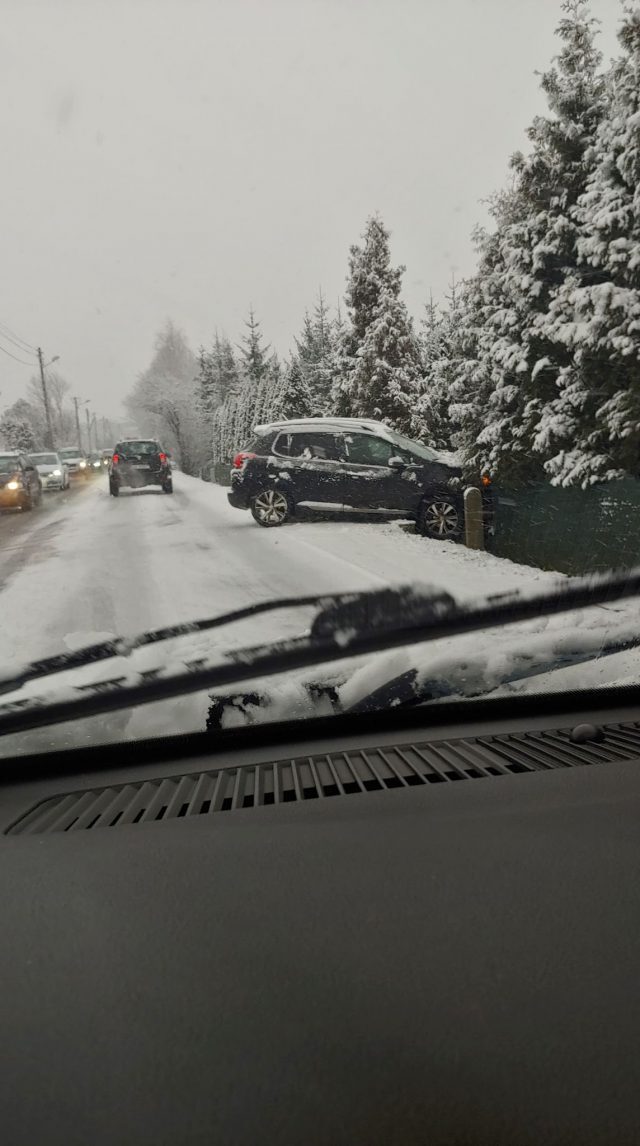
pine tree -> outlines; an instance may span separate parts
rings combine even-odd
[[[465,429],[469,449],[481,463],[512,479],[525,481],[543,476],[548,446],[540,432],[547,405],[552,402],[571,357],[564,342],[557,338],[549,318],[559,293],[578,267],[578,228],[575,218],[575,207],[588,182],[590,153],[604,106],[604,85],[599,70],[600,57],[594,46],[594,23],[587,11],[587,0],[565,0],[558,34],[563,44],[559,55],[541,81],[551,114],[537,117],[528,131],[532,146],[528,156],[516,155],[511,162],[514,173],[513,188],[493,201],[492,211],[496,232],[479,236],[481,264],[478,274],[486,280],[468,294],[470,319],[474,332],[474,356],[459,374],[483,400],[475,405],[479,417],[474,428],[468,418]],[[473,403],[466,402],[468,416]]]
[[[381,419],[400,430],[410,430],[412,410],[418,391],[420,372],[419,348],[406,307],[400,296],[401,283],[404,267],[393,268],[390,261],[389,234],[379,217],[373,215],[366,224],[363,247],[355,245],[351,248],[346,298],[350,322],[342,342],[342,378],[338,393],[340,403],[353,416]]]
[[[239,347],[241,363],[246,379],[254,386],[261,382],[269,370],[269,346],[264,346],[259,322],[255,316],[254,310],[250,306],[248,319],[244,322],[248,332],[243,336]]]
[[[323,294],[320,289],[312,316],[306,311],[302,331],[295,340],[296,346],[296,356],[312,399],[312,411],[315,416],[322,416],[331,412],[332,403],[331,396],[333,377],[333,326]]]
[[[458,285],[452,280],[446,309],[440,311],[431,297],[425,309],[420,340],[422,363],[422,375],[420,385],[420,393],[415,404],[412,420],[413,433],[419,439],[437,449],[451,449],[454,426],[450,412],[450,406],[454,400],[457,372],[461,355],[460,338],[461,310]]]
[[[278,401],[279,418],[285,420],[313,416],[315,411],[315,398],[310,389],[300,362],[297,357],[293,357],[285,370],[277,401]]]
[[[221,338],[217,332],[211,350],[200,349],[198,359],[199,370],[196,380],[196,396],[199,410],[206,415],[211,415],[214,410],[226,400],[227,396],[237,392],[241,384],[239,372],[231,344],[227,338]]]
[[[350,403],[347,372],[351,343],[348,334],[348,327],[342,312],[340,301],[338,301],[333,327],[332,347],[330,359],[331,386],[328,412],[334,416],[349,416],[350,410]]]
[[[629,474],[640,475],[640,195],[640,5],[626,2],[619,40],[624,54],[613,64],[607,79],[608,108],[597,133],[591,155],[592,169],[584,195],[580,197],[574,215],[579,231],[577,272],[567,281],[556,302],[549,320],[554,337],[563,341],[572,358],[559,381],[557,398],[547,406],[540,433],[540,444],[551,454],[546,467],[555,483],[584,485]]]

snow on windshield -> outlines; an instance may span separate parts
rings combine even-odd
[[[640,220],[638,140],[639,35],[635,5],[606,0],[538,5],[467,5],[462,25],[455,5],[414,4],[408,21],[391,0],[367,5],[283,5],[202,5],[196,27],[178,0],[167,0],[150,24],[145,5],[128,5],[126,38],[103,4],[87,0],[65,24],[51,6],[39,5],[36,51],[29,5],[13,5],[5,79],[11,90],[3,132],[4,256],[11,286],[0,309],[0,668],[9,676],[21,665],[101,639],[122,638],[121,654],[134,634],[274,599],[409,584],[438,586],[460,601],[535,590],[564,579],[640,563]],[[635,653],[597,654],[632,626],[634,605],[627,604],[505,631],[398,651],[318,676],[322,692],[310,698],[311,679],[294,673],[272,682],[264,711],[307,714],[328,702],[347,707],[378,691],[395,671],[435,697],[636,680]],[[119,659],[107,671],[165,673],[189,651],[195,661],[297,633],[309,619],[292,610],[207,639],[187,635]],[[99,734],[120,737],[204,726],[210,698],[202,694],[95,721]],[[40,745],[80,736],[79,726],[37,733]],[[481,64],[470,78],[465,44]],[[46,689],[74,687],[64,673]],[[63,460],[63,477],[44,473]]]

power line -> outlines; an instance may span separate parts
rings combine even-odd
[[[0,338],[4,339],[22,352],[31,353],[25,346],[20,344],[17,340],[12,337],[4,332],[4,330],[0,329]]]
[[[12,341],[22,345],[19,348],[32,351],[35,353],[37,348],[23,339],[4,323],[0,322],[0,330],[3,330],[8,338]]]
[[[35,364],[31,362],[26,361],[17,357],[4,348],[0,343],[0,350],[15,361],[27,366],[33,367]]]

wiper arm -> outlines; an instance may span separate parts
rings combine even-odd
[[[636,635],[602,643],[591,649],[574,649],[535,660],[530,654],[514,654],[514,664],[486,687],[464,688],[445,674],[423,679],[418,683],[418,670],[412,667],[401,674],[386,681],[375,689],[341,710],[348,714],[364,714],[392,706],[396,708],[412,707],[454,697],[468,699],[478,696],[488,696],[507,685],[553,673],[581,664],[629,651],[640,646],[640,630]],[[477,666],[468,656],[465,660],[468,672]]]
[[[128,656],[137,649],[190,634],[207,631],[244,620],[257,615],[286,608],[322,605],[327,598],[314,595],[307,597],[293,597],[258,603],[213,617],[150,630],[131,638],[119,637],[89,645],[75,651],[68,651],[31,663],[20,673],[0,679],[0,695],[19,690],[24,684],[37,679],[115,658]]]
[[[488,628],[492,628],[636,596],[640,591],[640,569],[626,575],[586,577],[555,588],[552,592],[521,598],[500,599],[488,604],[458,605],[449,595],[439,590],[421,591],[405,588],[287,599],[250,606],[216,618],[141,635],[137,647],[179,635],[214,628],[233,621],[287,607],[320,606],[308,635],[231,654],[224,663],[191,668],[156,679],[145,679],[141,672],[139,684],[123,685],[121,681],[107,681],[77,687],[72,698],[51,701],[48,696],[28,698],[0,704],[0,735],[11,733],[160,700],[175,696],[316,665]],[[95,659],[122,655],[120,648]],[[56,671],[72,667],[67,659]],[[87,648],[70,657],[91,653]],[[34,672],[30,679],[48,673]]]

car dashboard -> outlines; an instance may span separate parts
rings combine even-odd
[[[4,1140],[12,1146],[129,1143],[327,1144],[454,1143],[635,1143],[640,1140],[639,992],[640,706],[567,696],[391,713],[145,742],[5,761],[0,801],[3,936],[0,943],[1,1015],[4,1047],[0,1110]]]

